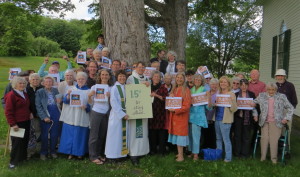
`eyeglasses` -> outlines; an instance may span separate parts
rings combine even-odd
[[[238,85],[240,84],[236,82],[232,82],[234,83],[233,84]]]
[[[206,80],[211,80],[211,78],[206,78]]]

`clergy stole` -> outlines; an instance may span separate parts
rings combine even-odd
[[[123,155],[127,155],[128,153],[127,145],[126,140],[126,133],[127,135],[126,128],[126,120],[124,119],[122,119],[122,137],[123,135],[122,140],[122,150],[121,154]],[[121,105],[124,112],[126,112],[125,105],[125,99],[120,85],[116,85],[121,98]]]
[[[136,138],[143,138],[143,123],[142,119],[136,119]],[[133,77],[134,78],[134,82],[135,84],[139,84],[139,80],[137,78]],[[147,77],[146,80],[147,82]]]

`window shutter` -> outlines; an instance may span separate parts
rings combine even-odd
[[[290,48],[291,35],[291,31],[290,29],[286,31],[285,30],[284,41],[284,50],[283,65],[283,69],[287,70],[286,71],[287,76],[288,76],[289,64]]]
[[[276,68],[276,60],[277,56],[276,58],[277,54],[277,38],[279,37],[275,36],[273,37],[272,50],[272,65],[271,72],[271,76],[273,79],[275,74]]]

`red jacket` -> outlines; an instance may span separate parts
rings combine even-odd
[[[25,99],[19,95],[16,91],[12,90],[5,95],[5,114],[9,125],[12,126],[16,125],[17,122],[21,122],[25,121],[30,120],[30,102],[27,93],[24,93],[26,99]]]

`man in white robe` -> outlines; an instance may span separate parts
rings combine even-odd
[[[128,136],[129,154],[131,158],[132,163],[136,166],[139,162],[139,156],[147,155],[149,152],[149,148],[148,127],[148,119],[135,119],[133,120],[129,120],[128,123]],[[149,87],[150,83],[147,78],[143,74],[145,70],[145,64],[142,62],[138,62],[136,68],[136,70],[132,72],[132,74],[127,80],[127,84],[145,84]]]

